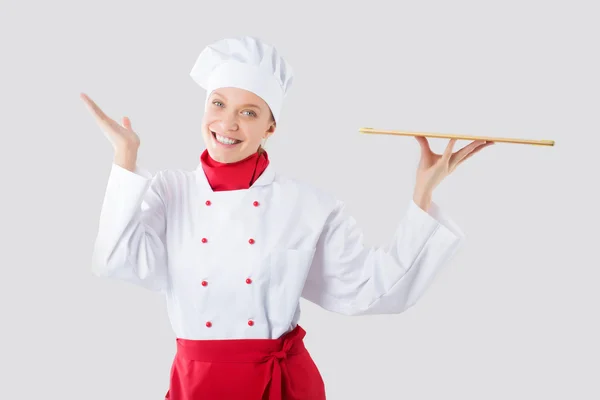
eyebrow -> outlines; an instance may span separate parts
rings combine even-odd
[[[240,106],[243,107],[252,107],[261,110],[260,106],[251,103],[247,103]],[[217,95],[215,96],[221,97],[227,100],[226,96],[225,96],[219,92],[215,91],[214,93],[213,91],[213,96]]]

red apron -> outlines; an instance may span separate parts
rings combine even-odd
[[[306,333],[299,325],[278,339],[251,339],[199,340],[177,339],[177,350],[171,370],[170,387],[164,399],[171,400],[199,400],[204,399],[235,400],[325,400],[324,382],[316,366],[304,345],[303,340]]]

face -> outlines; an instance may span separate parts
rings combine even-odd
[[[264,100],[252,92],[237,88],[219,88],[212,92],[207,102],[202,124],[202,134],[209,155],[218,162],[231,163],[245,159],[257,151],[262,140],[273,134],[275,130],[275,123],[272,119],[270,109]]]

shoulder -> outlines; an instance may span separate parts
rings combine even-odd
[[[195,181],[195,171],[193,170],[179,169],[169,168],[159,169],[152,173],[147,170],[142,168],[138,168],[138,174],[146,177],[150,182],[150,186],[152,190],[158,193],[163,199],[167,203],[177,197],[181,197],[182,194],[187,192],[191,188]]]
[[[157,171],[156,176],[166,183],[175,182],[186,180],[193,179],[195,175],[195,170],[178,169],[168,168],[166,169],[161,169]]]
[[[158,188],[166,189],[172,184],[182,180],[188,179],[193,173],[192,171],[188,171],[181,169],[160,169],[154,172],[152,172],[144,167],[136,166],[135,174],[147,179],[152,184],[150,185],[155,186]]]

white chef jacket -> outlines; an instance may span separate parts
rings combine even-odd
[[[436,274],[452,258],[465,236],[456,224],[443,214],[434,201],[428,213],[410,201],[390,243],[383,247],[363,246],[363,233],[353,218],[347,214],[344,203],[312,185],[277,174],[271,161],[262,174],[249,189],[213,192],[200,163],[194,171],[168,169],[152,174],[136,165],[135,173],[112,163],[99,220],[99,225],[93,253],[93,273],[98,276],[115,278],[163,293],[166,299],[169,318],[176,337],[187,339],[277,338],[295,327],[300,317],[299,301],[301,297],[333,312],[348,315],[400,313],[412,306],[424,292]]]

